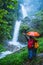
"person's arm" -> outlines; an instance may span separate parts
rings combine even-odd
[[[25,36],[25,37],[28,42],[29,38],[26,34]]]
[[[23,33],[27,41],[29,40],[29,37],[25,34],[27,33]]]

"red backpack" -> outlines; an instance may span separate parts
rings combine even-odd
[[[29,39],[28,42],[28,48],[32,48],[34,45],[34,40],[33,39]]]

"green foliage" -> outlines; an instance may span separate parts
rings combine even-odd
[[[15,21],[17,18],[17,13],[16,15],[17,11],[18,4],[17,0],[0,0],[0,42],[3,42],[5,39],[10,38],[11,38],[11,34],[13,27],[13,25]],[[13,12],[14,11],[16,12]],[[14,22],[13,23],[13,21],[14,21]]]
[[[0,65],[10,65],[8,64],[13,65],[22,65],[24,61],[25,62],[27,59],[27,48],[23,48],[23,50],[19,51],[14,54],[9,55],[6,57],[2,59],[0,59]]]
[[[3,45],[4,44],[0,44],[0,52],[5,51],[6,51],[6,50]]]
[[[37,16],[39,16],[37,17],[43,16],[43,10],[41,10],[35,14]]]
[[[28,30],[29,28],[27,24],[26,23],[22,23],[20,27],[20,32],[23,33],[23,32]]]
[[[43,31],[43,10],[41,11],[40,11],[35,14],[35,18],[33,20],[32,18],[33,29],[36,31],[40,32],[42,35]]]
[[[39,38],[38,37],[39,48],[38,49],[38,53],[43,53],[43,37]]]

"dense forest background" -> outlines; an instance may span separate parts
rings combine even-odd
[[[15,22],[17,18],[18,5],[18,4],[17,0],[0,0],[0,43],[7,39],[11,39],[12,37],[12,32],[14,28],[13,27]]]
[[[13,34],[15,22],[18,18],[18,20],[21,19],[22,23],[20,27],[19,35],[18,39],[20,42],[24,42],[25,40],[24,35],[23,37],[22,33],[24,30],[29,31],[38,31],[41,35],[42,37],[43,35],[43,1],[41,0],[34,0],[36,1],[32,0],[31,1],[29,0],[30,1],[26,0],[28,1],[24,0],[17,0],[19,1],[15,0],[0,0],[0,43],[1,43],[6,40],[9,39],[9,40],[13,38]],[[21,4],[24,3],[24,5],[28,7],[29,6],[34,9],[30,9],[30,12],[28,9],[27,7],[28,17],[25,17],[23,20],[22,17],[21,11],[19,11],[21,7],[20,8],[20,4]],[[27,3],[26,5],[24,2],[24,1]],[[23,39],[24,37],[24,41]]]

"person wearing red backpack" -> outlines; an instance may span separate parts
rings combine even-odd
[[[25,34],[27,33],[23,33],[25,36],[27,40],[28,44],[27,43],[28,49],[28,59],[30,60],[34,59],[32,58],[36,56],[36,49],[34,49],[34,46],[35,40],[33,36],[29,36],[29,37]]]
[[[33,49],[34,45],[34,38],[31,36],[29,36],[28,43],[28,57],[31,61],[33,57],[33,53],[35,53],[33,51],[34,47]]]

